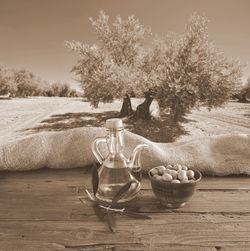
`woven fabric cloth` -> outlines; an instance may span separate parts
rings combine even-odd
[[[203,174],[223,176],[233,174],[250,174],[250,135],[243,134],[231,135],[225,135],[209,137],[205,137],[186,142],[176,143],[155,143],[135,134],[125,131],[125,155],[129,158],[135,146],[141,143],[147,143],[149,148],[143,150],[142,157],[142,165],[144,172],[155,166],[163,164],[173,164],[177,163],[184,164],[193,169],[201,171]],[[0,170],[28,170],[37,169],[45,167],[52,168],[69,168],[82,167],[90,165],[96,160],[91,150],[91,144],[96,137],[105,136],[106,133],[104,128],[91,128],[80,128],[57,132],[43,132],[29,136],[0,145]],[[106,148],[103,144],[101,150],[105,156]]]

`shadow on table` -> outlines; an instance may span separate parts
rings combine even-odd
[[[35,127],[30,128],[23,130],[24,132],[33,133],[44,131],[61,131],[74,128],[85,127],[98,127],[105,126],[105,121],[110,118],[115,118],[119,117],[119,111],[105,111],[107,112],[95,113],[84,112],[78,113],[69,113],[52,115],[51,117],[45,120],[41,121],[41,124]],[[134,133],[138,134],[151,140],[157,142],[172,142],[176,140],[179,136],[184,135],[188,133],[181,124],[171,122],[171,121],[166,114],[161,120],[151,120],[147,121],[141,120],[135,120],[133,117],[124,119],[124,123],[127,130]],[[191,121],[186,119],[181,122],[185,123],[189,122]]]

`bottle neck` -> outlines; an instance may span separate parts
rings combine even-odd
[[[123,129],[118,129],[120,130],[109,130],[109,136],[107,140],[108,144],[108,146],[110,154],[115,155],[123,153],[124,143]]]

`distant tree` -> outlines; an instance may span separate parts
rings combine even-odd
[[[36,77],[35,84],[36,82],[36,87],[33,93],[34,96],[47,96],[46,93],[46,92],[50,87],[49,83],[46,81],[40,78]]]
[[[64,82],[61,86],[61,88],[59,96],[62,97],[69,97],[70,95],[70,90],[71,92],[69,84],[65,83]]]
[[[41,96],[46,96],[51,97],[56,96],[61,97],[65,97],[78,96],[77,92],[73,89],[71,89],[69,84],[67,83],[56,82],[51,85],[48,82],[37,77],[31,72],[25,69],[19,70],[9,70],[1,66],[0,67],[0,95],[9,93],[13,97]]]
[[[21,97],[34,96],[37,91],[38,87],[39,87],[37,82],[33,73],[27,70],[23,69],[21,70],[15,70],[13,75],[14,77],[14,81],[17,87],[16,96]]]
[[[55,96],[59,96],[60,94],[61,87],[61,83],[59,82],[56,82],[52,83],[51,87],[52,95]]]
[[[249,103],[250,99],[250,79],[249,77],[244,87],[244,92],[243,90],[245,97],[245,98]]]
[[[241,67],[238,62],[227,59],[223,54],[218,52],[208,38],[208,18],[194,14],[190,19],[186,27],[186,33],[182,36],[172,36],[158,43],[154,51],[154,57],[160,66],[158,69],[158,74],[161,84],[157,89],[156,97],[160,105],[164,109],[168,109],[173,120],[178,121],[182,119],[185,114],[195,107],[205,106],[209,109],[220,106],[227,101],[228,101],[236,87],[240,84],[241,72]]]
[[[54,95],[52,90],[50,86],[48,87],[45,89],[44,88],[43,95],[49,97],[53,97]]]
[[[250,102],[250,78],[248,78],[248,79],[244,85],[233,95],[233,98],[238,100],[238,102],[245,103],[246,103]]]
[[[3,95],[8,93],[8,86],[6,77],[6,73],[5,69],[1,66],[0,67],[0,95]]]
[[[71,88],[70,88],[69,84],[65,83],[62,83],[58,81],[58,82],[53,83],[50,88],[51,89],[47,91],[48,96],[52,96],[65,97],[70,97]]]
[[[80,42],[66,42],[66,46],[79,53],[80,58],[72,70],[81,78],[79,80],[84,91],[84,95],[93,106],[98,106],[99,102],[111,102],[117,98],[123,98],[123,104],[121,110],[121,116],[131,115],[133,113],[130,98],[131,94],[136,94],[136,96],[142,96],[147,89],[148,79],[142,67],[143,59],[146,53],[143,44],[146,38],[151,35],[150,30],[141,25],[138,19],[133,16],[129,16],[125,21],[118,15],[112,24],[109,23],[109,18],[104,12],[100,12],[97,20],[90,18],[92,26],[97,36],[98,45],[90,45]]]
[[[17,87],[14,81],[12,73],[10,70],[8,70],[2,66],[0,66],[0,95],[4,95],[10,93],[11,96],[15,96],[15,95],[17,88]]]
[[[69,96],[72,97],[78,97],[78,94],[76,90],[75,89],[71,89],[69,93]]]

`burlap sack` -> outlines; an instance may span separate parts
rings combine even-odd
[[[204,174],[223,176],[231,174],[250,174],[250,135],[241,134],[233,135],[225,135],[209,137],[205,137],[182,143],[154,143],[142,137],[126,131],[125,134],[125,156],[130,156],[134,147],[140,143],[146,143],[150,147],[142,152],[142,166],[144,171],[161,164],[176,163],[185,164],[194,169],[199,170]],[[0,170],[26,170],[37,169],[45,167],[52,168],[69,168],[82,167],[90,165],[95,161],[94,155],[91,151],[91,144],[95,137],[106,136],[105,128],[92,128],[80,128],[59,132],[44,132],[13,141],[0,145]],[[103,145],[102,147],[105,155],[106,147]]]

